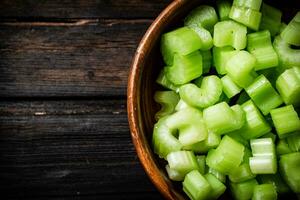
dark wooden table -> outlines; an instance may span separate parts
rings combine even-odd
[[[0,7],[0,195],[6,199],[158,199],[162,198],[147,177],[140,164],[131,141],[126,112],[126,87],[130,63],[138,43],[148,27],[158,14],[171,0],[29,0],[0,0]]]

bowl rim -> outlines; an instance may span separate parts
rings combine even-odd
[[[140,42],[133,58],[129,74],[127,89],[127,107],[128,119],[132,140],[136,150],[137,154],[146,174],[147,174],[151,181],[165,198],[175,200],[181,195],[175,195],[174,191],[171,191],[168,184],[164,178],[159,171],[160,171],[153,158],[149,154],[147,148],[147,144],[143,144],[143,134],[141,129],[139,125],[140,123],[138,111],[138,91],[140,88],[136,84],[139,80],[139,76],[142,70],[142,64],[145,58],[153,47],[155,42],[152,38],[156,38],[160,37],[155,34],[165,26],[165,22],[172,16],[172,14],[189,0],[174,0],[165,8],[153,22],[148,29]]]

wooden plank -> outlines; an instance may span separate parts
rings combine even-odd
[[[168,4],[173,0],[102,0],[53,0],[49,1],[43,0],[17,0],[13,1],[9,0],[1,0],[0,7],[0,17],[3,21],[3,18],[21,18],[25,17],[30,18],[100,18],[152,18],[157,16],[167,4]]]
[[[0,26],[0,96],[5,97],[68,96],[125,96],[128,73],[132,57],[141,38],[151,22],[151,20],[90,20],[90,21],[66,23],[48,23],[44,24],[36,23],[5,23]]]
[[[0,177],[0,193],[12,198],[25,197],[56,196],[89,196],[108,197],[113,193],[116,199],[128,194],[136,194],[136,198],[141,197],[145,194],[151,197],[161,198],[148,179],[140,165],[131,140],[126,115],[126,102],[122,100],[101,100],[83,101],[16,101],[0,102]]]

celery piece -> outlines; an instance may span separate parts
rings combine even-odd
[[[257,185],[254,187],[252,200],[276,200],[277,198],[277,193],[274,185],[272,184],[260,184],[262,185]]]
[[[280,158],[279,165],[281,174],[286,182],[293,191],[293,192],[298,193],[300,193],[300,178],[299,174],[300,168],[300,152],[298,152],[296,153],[287,154],[280,156]]]
[[[190,199],[195,200],[204,200],[208,198],[212,190],[212,188],[209,183],[205,178],[204,176],[199,173],[200,172],[195,170],[193,171],[192,171],[185,176],[183,183],[183,191],[187,194]]]
[[[286,68],[290,68],[296,66],[300,66],[300,49],[295,49],[291,48],[289,44],[284,41],[280,36],[276,36],[273,43],[273,46],[278,55],[279,61],[279,66],[282,66]]]
[[[252,29],[257,31],[259,28],[260,23],[262,14],[259,11],[244,7],[236,6],[234,4],[231,8],[229,15],[229,18],[238,22]]]
[[[283,102],[280,96],[272,86],[270,82],[268,81],[264,75],[261,75],[255,79],[254,82],[245,89],[247,93],[251,98],[257,107],[261,110],[264,115],[267,115],[272,109],[276,108],[282,104]]]
[[[215,3],[217,4],[217,8],[220,20],[221,21],[228,20],[229,18],[229,14],[231,7],[231,2],[228,0],[219,0]]]
[[[284,71],[278,78],[276,82],[276,87],[281,96],[286,104],[292,104],[295,106],[300,106],[300,67],[294,67]]]
[[[297,113],[292,105],[289,105],[287,106],[271,110],[271,115],[275,128],[280,139],[293,135],[293,132],[298,131],[300,130],[300,121]]]
[[[226,186],[218,179],[213,175],[208,173],[209,174],[204,175],[204,176],[210,185],[212,189],[209,195],[209,199],[217,199],[225,192],[226,188]]]
[[[281,33],[280,35],[283,40],[287,43],[291,45],[300,46],[300,11],[298,11],[296,15],[294,17],[284,29]]]
[[[262,0],[233,0],[233,5],[236,6],[244,7],[249,8],[253,10],[259,11],[262,3]]]
[[[187,55],[201,48],[202,47],[202,43],[197,33],[187,27],[182,27],[167,33],[163,34],[161,38],[161,51],[163,58],[165,62],[169,66],[173,64],[174,54],[177,53],[183,55]]]
[[[230,187],[232,194],[234,198],[234,199],[239,200],[248,200],[252,198],[254,189],[255,186],[258,185],[258,181],[257,183],[256,179],[250,179],[250,180],[238,183],[236,183],[230,182]]]
[[[177,85],[181,85],[187,83],[196,78],[202,75],[202,57],[200,51],[196,51],[192,53],[184,56],[183,55],[175,54],[174,57],[174,61],[172,66],[170,67],[166,67],[166,75],[169,80],[174,84]]]
[[[171,169],[176,171],[184,176],[188,173],[194,170],[199,170],[199,167],[197,162],[196,157],[193,152],[189,151],[175,151],[177,152],[172,152],[167,155],[167,158],[168,164],[170,168]]]
[[[196,25],[189,25],[191,26],[187,26],[191,29],[196,32],[200,39],[202,44],[200,48],[200,50],[204,50],[203,51],[211,49],[213,46],[213,41],[211,33],[209,31],[202,27],[200,27]]]
[[[282,178],[279,173],[277,173],[273,175],[269,174],[259,175],[257,177],[257,181],[258,179],[259,183],[264,184],[269,183],[274,185],[276,190],[278,194],[283,194],[291,192],[289,187],[288,186]]]
[[[154,96],[154,100],[161,105],[161,110],[156,113],[155,116],[156,120],[157,120],[163,117],[171,114],[174,113],[175,109],[176,106],[179,100],[179,95],[173,91],[156,91]]]
[[[248,94],[244,91],[243,90],[240,94],[240,95],[236,103],[241,105],[242,104],[248,101],[249,99],[250,101],[250,98]]]
[[[184,24],[185,26],[189,26],[194,25],[202,27],[206,29],[212,33],[214,25],[218,22],[218,17],[215,10],[212,6],[204,5],[202,5],[192,10],[187,16],[184,20]]]
[[[266,121],[259,111],[250,99],[249,101],[248,101],[242,105],[242,107],[246,114],[246,122],[244,126],[239,131],[244,138],[246,139],[250,139],[260,137],[265,134],[271,131],[271,127],[270,126]]]
[[[247,40],[248,44],[247,45],[247,49],[256,59],[255,70],[260,70],[268,68],[275,67],[278,65],[278,57],[272,45],[270,32],[267,30],[262,31],[253,33],[247,35]]]
[[[185,102],[184,102],[181,98],[175,108],[175,112],[176,111],[182,110],[188,108],[194,108],[190,106]]]
[[[210,70],[212,63],[212,54],[210,50],[206,50],[208,51],[201,51],[202,59],[203,73],[208,73]]]
[[[277,155],[280,155],[292,153],[292,151],[289,146],[285,139],[281,139],[277,142],[276,149]]]
[[[221,78],[222,84],[223,86],[223,90],[227,97],[230,98],[231,98],[239,93],[242,89],[242,88],[235,84],[232,80],[228,75],[225,75],[225,76]]]
[[[273,140],[270,138],[261,138],[259,139],[252,139],[250,140],[250,144],[252,151],[253,158],[254,157],[260,156],[264,157],[268,157],[268,156],[272,157],[276,157],[275,148],[275,146]]]
[[[207,126],[207,128],[215,133],[220,135],[223,134],[236,130],[242,127],[245,121],[245,118],[244,113],[240,106],[238,105],[235,106],[234,109],[230,108],[228,104],[226,102],[222,102],[207,108],[203,111],[203,117]]]
[[[197,162],[199,167],[199,171],[202,175],[205,174],[206,162],[206,156],[204,155],[200,155],[202,156],[196,156]]]
[[[165,88],[175,91],[177,91],[179,88],[179,86],[175,85],[169,80],[167,79],[166,74],[166,68],[163,68],[160,72],[157,79],[156,78],[156,83],[157,83],[164,87]]]
[[[165,169],[166,169],[168,176],[171,180],[176,181],[183,181],[184,179],[184,175],[173,169],[171,169],[169,165],[166,165]]]
[[[233,170],[234,170],[239,166],[242,161],[244,154],[244,146],[234,140],[228,136],[224,136],[221,141],[219,145],[216,149],[217,150],[211,150],[208,152],[206,161],[208,166],[224,174],[228,174]]]
[[[210,167],[206,167],[208,168],[207,173],[214,175],[215,177],[223,183],[226,183],[226,175],[225,175],[222,173]]]
[[[300,150],[300,131],[299,131],[294,134],[286,138],[286,140],[290,149],[291,149],[291,151],[295,152],[299,152]]]
[[[260,26],[260,30],[269,30],[271,35],[271,36],[275,36],[279,31],[280,30],[282,13],[280,10],[264,3],[263,3],[261,8],[262,16]]]
[[[219,144],[221,140],[221,136],[211,131],[208,131],[208,135],[206,139],[203,141],[193,144],[194,145],[183,147],[187,150],[191,150],[195,152],[196,153],[206,153],[211,149],[216,148]]]
[[[225,47],[213,47],[213,63],[218,73],[219,74],[223,75],[226,74],[226,69],[225,69],[227,61],[234,55],[239,51],[233,49],[232,47],[227,46]]]
[[[239,86],[243,88],[247,87],[248,86],[253,82],[255,78],[252,73],[253,70],[255,65],[256,61],[255,57],[246,51],[241,50],[243,51],[240,51],[234,55],[227,61],[226,66],[226,70],[229,77]]]
[[[205,108],[210,106],[214,104],[218,101],[220,96],[222,92],[222,85],[221,81],[217,76],[213,75],[209,76],[207,76],[203,78],[200,88],[193,84],[192,83],[186,84],[180,87],[179,92],[181,98],[187,103],[192,106],[200,108]]]
[[[247,35],[246,37],[247,32],[247,28],[244,26],[238,23],[231,20],[225,20],[227,21],[222,21],[215,24],[214,29],[214,37],[213,35],[214,44],[216,47],[220,47],[231,46],[236,49],[240,50],[245,48],[247,43]]]

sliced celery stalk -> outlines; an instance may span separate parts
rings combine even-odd
[[[233,5],[231,8],[229,15],[229,19],[230,18],[252,29],[257,31],[259,28],[260,23],[262,14],[259,11],[251,9],[246,7],[242,7]]]
[[[260,70],[278,66],[278,57],[272,45],[270,32],[267,29],[263,31],[252,33],[247,35],[247,40],[248,44],[247,45],[247,49],[256,59],[255,70]]]
[[[248,86],[254,81],[255,77],[254,77],[252,72],[254,68],[256,61],[255,57],[246,51],[241,50],[243,51],[240,51],[234,55],[227,61],[226,66],[226,70],[228,74],[229,77],[239,86],[243,88],[247,87]]]
[[[187,26],[194,25],[202,27],[206,29],[212,33],[214,25],[218,22],[218,17],[214,8],[211,6],[206,5],[202,5],[192,10],[184,20],[184,25]]]
[[[208,173],[204,176],[210,185],[212,189],[209,195],[209,199],[217,199],[225,192],[226,188],[226,186],[218,179],[213,175]]]
[[[233,49],[232,47],[228,46],[224,47],[213,47],[213,63],[218,73],[219,74],[223,75],[226,74],[226,69],[225,69],[227,61],[234,55],[239,51]]]
[[[262,0],[233,0],[233,5],[243,7],[249,8],[254,10],[259,11],[262,3]]]
[[[181,98],[175,108],[176,111],[182,110],[188,108],[193,108],[190,106],[185,102],[184,102]]]
[[[155,116],[156,120],[157,120],[163,117],[171,114],[174,113],[175,109],[176,106],[179,100],[179,95],[173,91],[156,91],[154,96],[154,100],[161,105],[161,110],[156,113]]]
[[[291,151],[295,152],[299,152],[300,150],[300,131],[297,132],[291,136],[287,137],[286,140],[290,149],[291,149]]]
[[[187,55],[201,48],[202,44],[201,40],[197,34],[197,33],[187,27],[182,27],[167,33],[163,34],[161,40],[161,51],[163,58],[165,62],[170,67],[173,63],[174,54],[177,53],[183,55]]]
[[[217,3],[217,7],[220,20],[221,21],[228,20],[229,18],[229,14],[231,7],[231,2],[228,0],[219,0],[215,3]]]
[[[251,147],[252,151],[252,155],[255,157],[259,156],[263,156],[268,157],[266,156],[276,157],[275,150],[275,148],[273,140],[270,138],[262,138],[258,139],[251,139],[250,142]]]
[[[188,173],[194,170],[199,170],[199,167],[195,156],[193,152],[189,151],[175,151],[177,152],[172,152],[168,154],[167,158],[168,164],[170,168],[171,169],[176,171],[184,176]]]
[[[254,189],[255,186],[258,185],[258,181],[257,183],[256,179],[250,179],[250,180],[238,183],[236,183],[230,182],[230,188],[233,195],[234,199],[239,200],[248,200],[252,198]]]
[[[272,36],[274,36],[278,33],[280,29],[281,23],[282,12],[278,9],[264,3],[263,3],[261,8],[262,16],[260,26],[260,30],[269,30]]]
[[[199,168],[199,172],[203,175],[205,174],[206,166],[206,156],[204,155],[200,155],[202,156],[196,156],[197,161]]]
[[[292,153],[292,151],[289,146],[285,139],[281,139],[277,142],[276,149],[277,155],[280,155]]]
[[[206,153],[211,149],[216,148],[219,144],[221,140],[221,136],[211,131],[208,131],[208,135],[206,139],[205,140],[195,144],[192,144],[194,145],[183,147],[187,150],[191,150],[195,152],[196,153]]]
[[[254,82],[245,89],[247,93],[251,98],[257,107],[261,110],[264,115],[267,115],[272,109],[276,108],[282,104],[283,102],[280,96],[279,95],[272,86],[270,82],[268,81],[264,75],[261,75],[255,79]]]
[[[208,167],[207,173],[214,175],[215,177],[223,183],[226,183],[226,175],[225,175],[222,173],[210,167]]]
[[[199,86],[198,88],[195,84],[189,83],[191,84],[186,84],[180,87],[179,92],[181,98],[187,103],[192,106],[200,108],[205,108],[210,106],[214,104],[218,101],[220,96],[222,93],[222,85],[221,81],[217,76],[213,75],[210,76],[207,76],[203,78],[200,89]]]
[[[183,182],[183,191],[188,195],[190,199],[195,200],[204,200],[208,198],[212,189],[212,188],[209,183],[205,178],[204,176],[199,173],[199,171],[195,170],[187,174]]]
[[[160,72],[157,79],[156,78],[156,83],[157,83],[164,87],[165,88],[175,91],[177,91],[179,88],[179,86],[174,85],[171,81],[167,79],[166,75],[166,71],[164,67]]]
[[[207,73],[209,72],[212,65],[212,54],[210,50],[205,50],[207,51],[201,51],[202,59],[203,73]]]
[[[300,121],[297,113],[292,105],[289,105],[287,106],[271,110],[271,115],[275,128],[280,139],[283,138],[287,137],[294,134],[293,132],[298,131],[300,130]]]
[[[169,165],[165,165],[167,166],[165,167],[169,178],[174,181],[183,181],[184,179],[184,175],[175,170],[170,168]]]
[[[254,188],[252,200],[276,200],[277,198],[277,193],[274,185],[272,184],[262,184],[260,185],[256,185]]]
[[[200,39],[202,44],[200,48],[200,50],[204,50],[203,51],[211,49],[213,46],[213,41],[211,33],[209,31],[202,27],[200,27],[196,25],[189,25],[191,26],[187,26],[191,29],[196,32]]]
[[[215,24],[214,29],[214,34],[213,38],[214,42],[214,45],[218,47],[232,46],[234,48],[238,50],[243,49],[246,47],[247,42],[247,38],[246,36],[247,32],[247,28],[244,26],[238,23],[231,20],[225,20],[227,21],[222,21]]]
[[[286,104],[292,104],[295,106],[300,106],[300,67],[294,67],[284,71],[278,78],[276,82],[276,87],[280,94]]]
[[[280,159],[279,163],[280,169],[281,174],[286,182],[295,193],[300,193],[300,178],[299,174],[300,168],[300,152],[295,153],[287,154],[281,156]]]
[[[300,11],[299,11],[284,29],[281,33],[280,35],[284,41],[291,45],[300,46]]]
[[[221,78],[222,83],[223,87],[223,90],[227,97],[230,98],[231,98],[239,93],[242,89],[242,88],[235,84],[231,78],[227,75],[225,75],[225,76]]]
[[[169,80],[174,84],[177,85],[181,85],[187,83],[196,78],[202,75],[202,56],[200,52],[196,51],[192,53],[184,56],[177,54],[174,55],[174,62],[172,66],[170,67],[166,67],[166,75]]]

